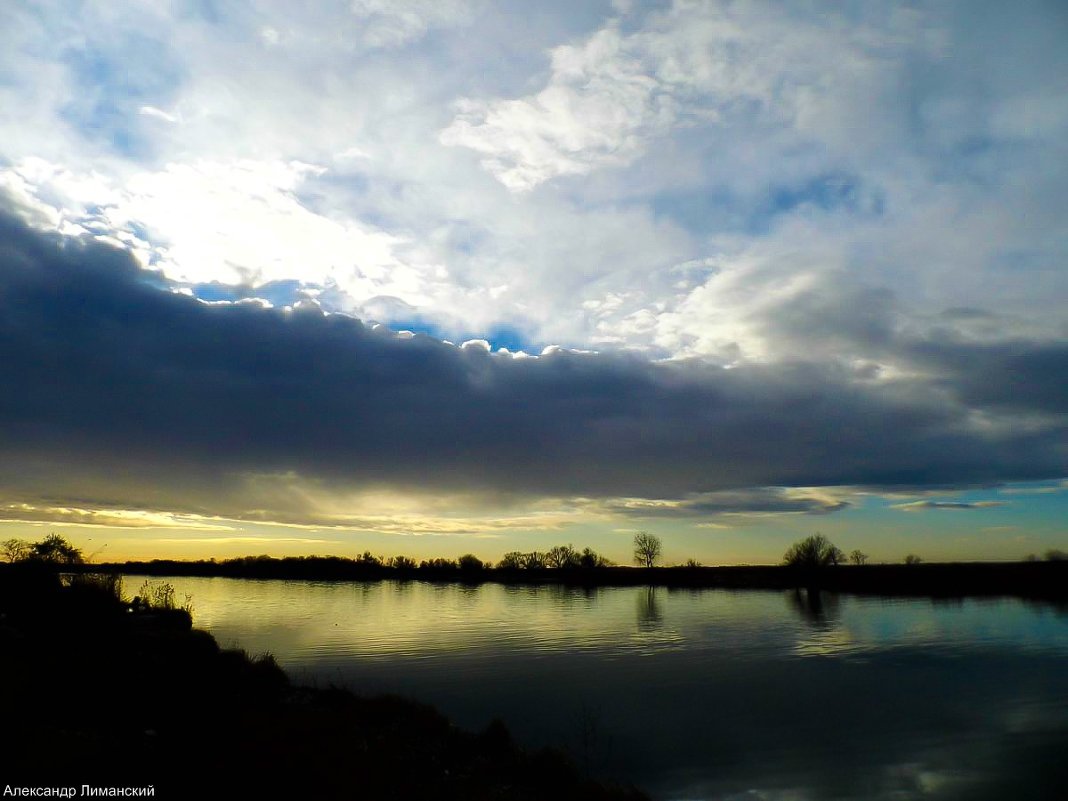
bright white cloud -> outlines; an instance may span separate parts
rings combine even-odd
[[[338,287],[321,302],[368,318],[435,325],[457,341],[505,326],[536,342],[733,362],[815,356],[903,371],[886,338],[940,327],[993,341],[1022,332],[1048,337],[1063,333],[1064,257],[1068,106],[1056,77],[1068,68],[1054,16],[1007,10],[976,15],[926,3],[819,10],[796,4],[689,2],[549,9],[536,21],[507,4],[355,1],[295,9],[288,3],[233,4],[215,18],[158,7],[89,4],[73,19],[58,2],[5,10],[3,70],[14,78],[0,86],[0,181],[43,224],[111,236],[174,276],[193,281],[297,280]],[[954,307],[992,312],[985,317],[940,316]]]
[[[562,46],[552,51],[552,77],[548,86],[533,97],[490,102],[464,100],[458,105],[458,118],[440,134],[443,145],[468,147],[484,155],[482,165],[511,190],[526,191],[555,176],[584,174],[598,167],[628,164],[641,153],[649,136],[666,131],[674,120],[671,98],[659,92],[657,80],[647,74],[643,62],[626,52],[626,42],[617,29],[610,27],[600,31],[580,46]]]
[[[334,220],[308,210],[293,194],[307,175],[323,174],[323,168],[297,162],[250,162],[169,164],[159,171],[132,174],[124,186],[114,186],[104,176],[79,174],[38,159],[28,159],[1,175],[6,187],[50,211],[53,227],[79,226],[92,233],[107,234],[129,245],[146,265],[150,263],[173,280],[192,283],[218,281],[231,284],[257,285],[272,281],[292,279],[321,284],[332,284],[357,299],[386,293],[425,303],[418,272],[398,262],[393,250],[403,240],[352,221]]]
[[[629,164],[676,128],[702,127],[713,140],[732,145],[731,127],[740,123],[757,130],[768,126],[822,139],[840,136],[842,126],[864,121],[843,119],[850,98],[882,94],[892,63],[882,63],[893,44],[906,49],[916,18],[901,14],[878,31],[861,22],[850,26],[834,15],[806,19],[762,6],[680,1],[664,12],[648,14],[637,29],[624,34],[620,20],[613,20],[582,42],[552,49],[549,82],[539,93],[516,99],[464,100],[459,105],[457,117],[441,134],[443,144],[470,148],[483,155],[482,165],[510,189],[523,192],[557,176],[582,175],[598,168]]]

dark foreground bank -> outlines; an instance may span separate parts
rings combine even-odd
[[[342,690],[293,687],[271,657],[251,658],[243,652],[222,650],[209,634],[193,629],[187,611],[126,604],[107,580],[87,575],[66,583],[47,565],[0,565],[0,705],[7,734],[0,764],[0,791],[73,788],[78,798],[83,787],[145,791],[157,798],[450,799],[643,799],[640,791],[607,786],[585,777],[565,756],[553,751],[527,752],[512,742],[504,726],[496,722],[480,733],[461,732],[431,707],[395,697],[363,698]]]
[[[387,579],[477,583],[492,582],[515,584],[562,584],[586,586],[654,586],[735,589],[817,589],[833,592],[895,596],[959,597],[1005,596],[1046,600],[1068,600],[1068,561],[843,565],[809,568],[790,566],[654,567],[650,568],[615,567],[518,569],[449,563],[439,560],[416,567],[396,567],[366,560],[337,557],[305,557],[275,558],[260,556],[215,562],[163,560],[75,566],[69,569],[140,575],[247,578],[264,579],[363,581]]]

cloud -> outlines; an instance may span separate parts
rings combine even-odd
[[[1052,408],[1044,395],[1020,391],[1035,402],[1029,426],[1013,425],[1021,410],[1002,420],[1001,404],[969,405],[983,400],[947,381],[917,376],[878,381],[832,365],[797,362],[727,368],[691,360],[657,362],[633,355],[550,349],[538,358],[521,358],[480,347],[457,347],[425,335],[402,336],[308,304],[281,309],[246,303],[208,304],[178,292],[160,274],[142,269],[130,254],[100,241],[42,233],[5,214],[0,222],[0,357],[13,389],[0,399],[2,485],[26,498],[82,495],[110,508],[146,508],[251,519],[321,523],[317,498],[385,488],[428,495],[669,500],[667,505],[615,505],[618,514],[689,515],[733,511],[832,511],[842,503],[812,491],[774,489],[717,495],[752,487],[889,486],[1039,480],[1067,475],[1065,409]],[[343,518],[355,525],[362,515],[349,511]]]
[[[1008,502],[992,501],[962,502],[951,502],[925,500],[907,503],[895,504],[890,507],[904,511],[911,512],[930,510],[948,510],[952,511],[965,510],[971,510],[1002,507],[1007,506]]]
[[[6,222],[0,347],[22,392],[0,400],[3,502],[35,507],[231,515],[230,519],[377,526],[413,521],[426,511],[382,504],[383,485],[420,497],[439,529],[488,526],[538,497],[577,510],[576,496],[611,505],[615,516],[829,511],[849,495],[804,487],[851,484],[851,492],[925,492],[1065,476],[1066,337],[1063,209],[1068,198],[1068,105],[1059,78],[1068,66],[1063,16],[1050,5],[972,9],[965,3],[851,4],[818,11],[803,3],[682,2],[544,5],[358,1],[295,9],[282,2],[198,6],[89,4],[73,17],[64,3],[45,1],[5,9],[0,92],[0,185],[33,228],[95,238],[97,244],[45,237]],[[478,346],[450,347],[439,340],[490,342],[539,354],[547,343],[566,346],[525,364]],[[398,338],[370,321],[429,334]]]
[[[308,544],[335,544],[337,540],[330,540],[313,538],[273,537],[247,536],[243,535],[231,537],[195,537],[173,538],[155,538],[154,542],[170,544],[266,544],[275,545],[285,543]]]
[[[850,504],[828,492],[814,489],[792,489],[777,487],[759,487],[698,494],[681,499],[614,498],[597,503],[594,508],[607,514],[638,518],[693,518],[723,515],[827,514],[848,508]]]
[[[880,15],[842,9],[811,17],[794,8],[762,3],[675,2],[622,13],[579,41],[549,50],[549,74],[541,91],[520,97],[481,100],[464,97],[457,105],[457,116],[441,133],[442,144],[468,148],[482,155],[482,166],[509,189],[522,193],[556,177],[584,175],[601,168],[627,166],[667,139],[697,128],[712,146],[731,147],[742,129],[765,145],[780,149],[784,130],[794,134],[793,144],[807,149],[820,141],[843,150],[883,145],[885,133],[873,125],[863,129],[855,107],[886,96],[901,63],[929,57],[934,43],[923,26],[939,24],[921,13]]]
[[[360,1],[294,9],[282,2],[182,8],[166,4],[89,4],[73,17],[63,3],[45,1],[5,10],[0,93],[0,170],[65,231],[76,225],[116,238],[176,276],[207,283],[296,281],[321,294],[325,308],[357,314],[377,296],[398,298],[388,322],[413,322],[446,338],[483,336],[494,327],[510,327],[528,341],[720,360],[834,359],[885,372],[914,368],[899,333],[936,324],[993,342],[1063,338],[1065,178],[1068,106],[1056,77],[1064,73],[1063,17],[1046,5],[969,13],[956,3],[851,4],[817,12],[804,4],[726,3],[541,4],[538,15],[519,5]],[[930,322],[954,307],[987,315]]]
[[[144,105],[139,108],[139,113],[143,115],[159,119],[172,124],[181,121],[178,116],[149,105]]]
[[[133,509],[83,508],[64,506],[24,503],[0,503],[0,521],[37,524],[45,522],[77,527],[153,529],[183,529],[216,531],[230,531],[235,528],[219,518],[190,514],[180,514]]]
[[[1041,495],[1054,494],[1068,491],[1068,481],[1061,481],[1055,484],[1036,486],[1009,487],[1001,489],[1000,492],[1004,494],[1017,495]]]
[[[406,44],[423,36],[433,27],[463,25],[470,17],[477,3],[452,0],[351,0],[350,11],[360,22],[361,36],[366,43],[374,47],[395,47]]]
[[[534,96],[514,100],[480,101],[465,99],[458,104],[456,119],[440,133],[440,141],[447,146],[467,147],[484,155],[482,165],[512,191],[526,191],[556,176],[585,174],[598,167],[627,164],[641,154],[648,138],[669,128],[675,117],[670,98],[659,89],[658,81],[646,73],[646,66],[627,49],[627,41],[614,26],[601,30],[580,46],[562,46],[551,51],[552,75],[549,85]]]

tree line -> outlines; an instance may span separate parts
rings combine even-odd
[[[419,560],[403,555],[389,557],[374,555],[369,550],[354,558],[331,556],[308,556],[276,558],[265,555],[219,560],[201,560],[192,564],[227,566],[253,572],[278,564],[294,567],[353,568],[363,572],[411,572],[472,574],[496,569],[504,571],[591,570],[616,566],[614,562],[589,547],[579,550],[571,544],[554,546],[544,551],[509,551],[496,564],[469,553],[453,559],[442,557]],[[89,561],[80,550],[61,535],[53,533],[36,542],[13,538],[0,542],[0,554],[6,562],[35,562],[57,566],[79,566]],[[785,552],[782,561],[785,566],[810,569],[831,567],[844,564],[865,565],[869,560],[869,556],[856,548],[848,554],[818,533],[793,543]],[[640,530],[633,536],[633,560],[639,567],[652,568],[660,561],[663,549],[661,538]],[[1068,552],[1050,548],[1043,554],[1046,561],[1067,561]],[[918,565],[924,561],[920,556],[910,553],[903,558],[905,565]],[[688,568],[702,567],[698,561],[691,559],[681,566]],[[1029,555],[1025,561],[1038,561],[1038,556]],[[153,560],[158,564],[170,560]]]

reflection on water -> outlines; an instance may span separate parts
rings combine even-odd
[[[177,594],[193,594],[196,624],[212,631],[222,644],[269,651],[302,682],[342,684],[363,693],[398,692],[434,703],[460,725],[479,729],[498,716],[527,744],[564,744],[588,770],[633,780],[663,799],[776,798],[1040,798],[1068,784],[1063,754],[1068,742],[1068,619],[1060,609],[1010,600],[943,602],[859,598],[807,592],[698,591],[643,587],[578,589],[558,586],[436,585],[419,582],[332,583],[173,578]],[[126,586],[140,586],[141,577],[128,577]]]
[[[637,592],[637,619],[639,631],[653,631],[662,627],[662,615],[660,607],[657,601],[657,593],[660,588],[649,586]]]
[[[825,630],[837,625],[839,617],[838,601],[839,595],[816,590],[799,588],[787,595],[793,607],[804,621],[808,623],[814,628]]]

